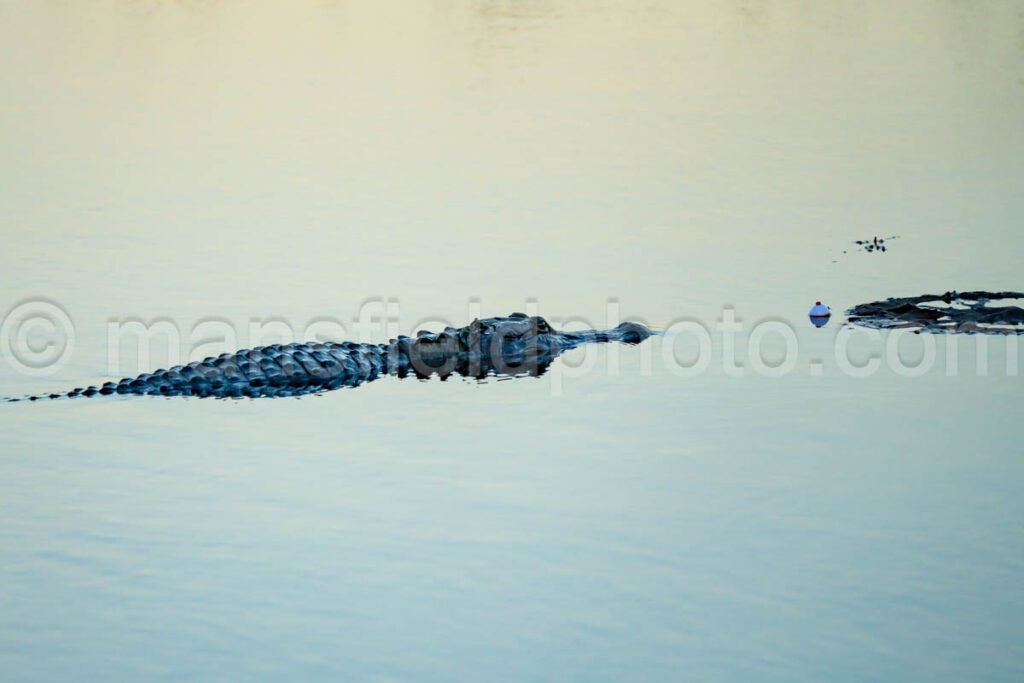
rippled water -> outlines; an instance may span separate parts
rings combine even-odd
[[[10,334],[3,342],[0,394],[61,390],[164,365],[181,356],[250,345],[252,325],[304,332],[317,320],[366,340],[518,310],[536,311],[556,324],[605,326],[609,317],[644,321],[670,331],[638,347],[593,347],[568,353],[543,378],[479,383],[387,379],[311,399],[256,401],[102,399],[0,405],[0,666],[4,680],[294,679],[365,680],[1020,680],[1024,674],[1024,460],[1019,346],[995,338],[843,335],[841,311],[859,302],[957,289],[1024,289],[1017,256],[1024,247],[1024,6],[1020,3],[544,2],[447,3],[13,2],[0,3],[0,231],[0,314],[48,301],[67,313],[75,335],[66,361],[46,377],[19,372]],[[169,323],[182,337],[171,353],[158,342],[144,363],[131,341],[110,345],[110,328],[131,321]],[[767,321],[794,330],[795,354],[785,355],[782,327],[763,327],[765,368],[746,353],[752,329]],[[69,341],[38,325],[25,331],[30,356]],[[837,314],[822,330],[809,325],[805,311],[820,298]],[[884,254],[859,251],[854,240],[898,235]],[[718,321],[737,318],[736,368]],[[701,356],[698,328],[705,328],[712,346]]]

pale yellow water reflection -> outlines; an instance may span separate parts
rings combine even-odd
[[[475,301],[487,316],[535,306],[545,317],[603,322],[610,298],[623,316],[663,326],[685,316],[712,328],[728,306],[747,324],[780,318],[799,329],[800,363],[786,377],[725,377],[718,356],[706,374],[686,380],[671,373],[655,340],[649,376],[639,349],[622,350],[618,375],[603,361],[554,392],[552,378],[487,384],[383,382],[298,402],[77,401],[0,410],[0,666],[12,680],[206,678],[677,680],[685,678],[736,680],[1018,680],[1024,669],[1022,603],[1020,384],[995,341],[987,377],[974,372],[974,339],[960,339],[963,372],[947,373],[947,339],[939,339],[935,369],[916,379],[883,369],[857,381],[829,364],[814,378],[811,361],[830,358],[842,317],[818,331],[804,317],[818,298],[840,311],[859,302],[954,289],[1024,289],[1017,257],[1024,246],[1024,5],[1020,2],[220,2],[0,1],[0,316],[24,300],[50,299],[69,313],[77,334],[73,356],[54,376],[29,377],[0,361],[0,395],[70,388],[106,377],[108,321],[168,319],[184,328],[215,317],[243,329],[254,320],[356,319],[366,300],[397,301],[402,332],[428,317],[464,324]],[[853,240],[899,234],[885,254],[858,253]]]

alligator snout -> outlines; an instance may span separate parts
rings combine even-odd
[[[614,329],[617,334],[618,340],[625,343],[634,344],[640,343],[650,337],[652,333],[649,328],[641,324],[633,322],[623,322]]]

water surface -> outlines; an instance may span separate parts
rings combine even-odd
[[[0,405],[0,664],[5,680],[610,680],[1020,680],[1024,672],[1024,496],[1019,352],[992,338],[979,373],[976,338],[958,338],[953,372],[946,338],[934,338],[936,361],[919,377],[906,376],[928,349],[920,336],[901,340],[896,361],[884,351],[889,335],[851,343],[852,363],[882,362],[868,377],[850,377],[834,360],[842,309],[868,300],[958,289],[1023,289],[1016,257],[1024,247],[1024,47],[1021,3],[648,2],[256,3],[154,2],[0,3],[0,155],[0,313],[41,298],[58,304],[74,321],[75,349],[56,374],[31,377],[0,361],[0,394],[65,389],[167,363],[159,348],[144,368],[128,343],[110,369],[108,323],[168,320],[182,331],[182,355],[192,352],[198,322],[226,322],[246,347],[251,323],[278,321],[297,331],[324,317],[374,341],[434,320],[463,325],[474,316],[533,309],[557,324],[605,324],[610,300],[621,317],[664,327],[687,318],[711,331],[714,357],[704,372],[681,378],[664,349],[692,361],[695,338],[671,334],[637,347],[576,350],[542,378],[480,383],[385,380],[315,398],[275,401],[99,400]],[[784,377],[762,376],[746,356],[745,335],[761,321],[784,321],[797,331],[799,358]],[[740,320],[741,378],[728,375],[716,326],[727,308]],[[838,318],[818,331],[803,316],[817,298],[831,304]],[[858,253],[853,240],[899,234],[885,254]],[[386,321],[354,324],[365,305]]]

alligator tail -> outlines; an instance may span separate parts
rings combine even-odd
[[[89,397],[100,394],[105,394],[116,393],[113,391],[107,391],[107,387],[99,388],[94,386],[90,386],[85,388],[79,387],[73,390],[65,392],[44,394],[26,395],[19,397],[6,397],[0,398],[0,402],[14,403],[17,402],[31,402],[47,400],[55,400],[72,398]]]

